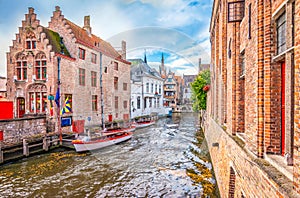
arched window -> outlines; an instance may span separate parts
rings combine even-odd
[[[37,80],[46,80],[47,76],[47,64],[46,55],[42,52],[41,52],[37,54],[35,58],[35,75]]]
[[[26,49],[36,49],[36,40],[35,35],[32,31],[28,31],[26,35]]]
[[[27,56],[26,56],[22,53],[18,53],[16,56],[16,68],[17,80],[26,80],[27,78]]]
[[[33,84],[28,87],[29,99],[29,111],[32,113],[45,113],[47,108],[47,89],[45,85],[41,84]]]

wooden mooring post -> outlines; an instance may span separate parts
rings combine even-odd
[[[29,147],[27,142],[26,139],[23,139],[23,155],[28,156],[29,156]]]
[[[49,141],[47,137],[44,137],[43,140],[43,150],[48,151],[49,147]]]

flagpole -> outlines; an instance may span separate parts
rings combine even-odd
[[[62,145],[62,134],[61,125],[60,110],[60,104],[61,104],[60,100],[60,96],[59,94],[59,99],[58,101],[59,105],[57,109],[58,126],[59,135],[60,145]],[[58,65],[58,78],[57,82],[58,86],[58,90],[60,91],[60,83],[61,85],[60,78],[60,64],[61,58],[59,57],[57,57]]]

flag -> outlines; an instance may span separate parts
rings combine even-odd
[[[65,101],[64,105],[60,112],[60,115],[63,115],[64,113],[68,113],[72,112],[71,106],[71,102],[69,98],[67,97]]]
[[[55,103],[56,103],[59,109],[60,106],[60,90],[58,86],[55,99]]]
[[[53,116],[53,102],[54,101],[50,100],[50,116]]]

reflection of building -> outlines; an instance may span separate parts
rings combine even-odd
[[[147,63],[140,59],[129,59],[132,65],[131,68],[131,118],[133,118],[146,115],[150,115],[154,113],[157,114],[165,114],[165,109],[163,106],[163,80],[160,75],[156,70],[149,67]]]
[[[25,15],[25,19],[22,24],[10,50],[7,54],[7,70],[8,80],[7,84],[8,98],[14,102],[15,117],[32,116],[39,115],[50,116],[50,106],[57,108],[53,100],[56,94],[58,77],[58,63],[60,66],[61,90],[60,88],[61,106],[66,98],[69,98],[73,112],[63,116],[70,117],[73,121],[80,120],[85,120],[86,125],[101,124],[100,87],[99,82],[100,74],[100,64],[103,68],[104,109],[105,117],[105,121],[120,119],[129,119],[130,71],[130,63],[125,60],[125,51],[121,56],[111,45],[92,34],[90,25],[89,16],[84,18],[84,27],[82,28],[65,18],[58,6],[54,10],[48,29],[40,25],[33,8],[29,8],[29,13]]]
[[[208,93],[206,127],[207,139],[218,183],[222,185],[220,189],[221,197],[298,197],[300,193],[300,129],[299,120],[300,114],[299,110],[300,92],[299,88],[300,82],[299,68],[300,54],[300,22],[299,18],[300,8],[300,1],[268,0],[259,0],[237,1],[215,0],[212,14],[210,30],[211,48],[211,88]]]
[[[7,94],[6,87],[7,79],[5,77],[1,77],[0,75],[0,98],[6,98]]]

